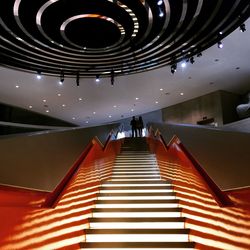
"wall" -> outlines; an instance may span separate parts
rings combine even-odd
[[[177,135],[187,149],[207,172],[208,174],[222,190],[248,186],[250,186],[250,173],[249,169],[250,155],[250,133],[244,133],[205,128],[201,126],[169,124],[151,124],[155,131],[155,129],[159,128],[167,143],[170,141],[173,135]]]
[[[142,116],[143,122],[145,127],[148,122],[162,122],[162,112],[161,110],[157,110],[155,111],[146,113],[138,115],[136,115],[136,119],[137,118],[140,116]],[[132,117],[124,119],[123,119],[116,122],[123,124],[125,132],[131,130],[130,122],[132,118]]]
[[[52,191],[55,187],[64,176],[86,146],[95,135],[103,142],[105,141],[111,129],[118,127],[118,124],[110,124],[110,125],[81,129],[73,129],[56,132],[50,132],[38,134],[14,136],[0,138],[0,150],[1,154],[0,161],[0,183],[44,190]]]
[[[220,91],[221,95],[221,100],[223,116],[223,124],[225,124],[233,122],[238,120],[239,118],[237,113],[236,108],[240,103],[240,97],[239,95],[224,91]]]
[[[184,102],[182,103],[167,107],[162,110],[163,116],[163,121],[168,122],[192,124],[197,124],[197,122],[203,120],[204,117],[210,118],[214,118],[214,122],[219,126],[220,126],[226,123],[232,122],[238,119],[236,111],[236,107],[239,102],[239,95],[223,91],[216,91]]]

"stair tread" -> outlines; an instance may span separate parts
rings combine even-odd
[[[150,229],[128,229],[121,229],[117,228],[115,229],[85,229],[86,234],[188,234],[190,231],[190,229]]]
[[[153,192],[139,192],[137,193],[100,193],[99,192],[98,197],[109,196],[174,196],[177,194],[174,192],[157,192],[151,193]]]
[[[171,184],[171,181],[161,180],[154,180],[150,181],[150,180],[141,181],[137,181],[136,183],[133,181],[134,182],[126,181],[118,181],[112,180],[114,181],[109,180],[108,181],[104,181],[103,184],[133,184],[137,185],[135,184]]]
[[[160,199],[148,200],[122,200],[116,199],[118,200],[97,200],[96,199],[95,204],[127,204],[131,203],[136,204],[156,204],[163,203],[161,204],[175,203],[179,203],[179,199],[168,199],[164,200]]]
[[[124,218],[120,217],[122,218],[89,218],[89,222],[158,222],[156,223],[163,222],[185,222],[186,220],[186,218],[184,217],[139,217],[141,218],[129,217]]]
[[[180,207],[176,208],[93,208],[92,211],[95,212],[181,212],[182,210],[182,208],[178,208]]]
[[[132,187],[130,186],[126,187],[120,186],[122,187],[100,187],[100,190],[138,190],[136,189],[142,190],[140,189],[149,190],[147,189],[151,190],[155,189],[164,190],[170,190],[174,188],[171,186],[136,186]]]
[[[110,249],[115,248],[195,248],[195,243],[193,242],[145,242],[147,243],[141,242],[82,242],[81,244],[80,242],[80,247],[84,249],[85,248],[107,248],[105,249],[112,248]]]

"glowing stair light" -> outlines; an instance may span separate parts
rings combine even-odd
[[[127,151],[123,151],[117,158],[114,165],[111,179],[103,183],[99,189],[99,193],[92,212],[92,218],[89,218],[89,229],[85,229],[86,237],[86,242],[81,243],[81,249],[111,250],[133,250],[137,249],[144,250],[156,249],[175,250],[190,250],[195,248],[195,244],[189,241],[189,229],[185,229],[185,219],[182,215],[182,208],[179,207],[179,202],[173,189],[171,183],[161,179],[155,157],[147,152]]]

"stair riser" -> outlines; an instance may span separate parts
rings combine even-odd
[[[90,235],[86,235],[86,242],[188,242],[188,234],[109,234],[88,234]]]
[[[131,190],[133,189],[118,190],[114,190],[110,189],[112,190],[100,190],[100,193],[111,193],[109,194],[116,193],[141,193],[145,192],[149,193],[147,192],[154,193],[166,193],[173,192],[173,190],[171,189],[147,189],[145,190],[141,189],[137,189]]]
[[[151,222],[147,222],[137,223],[139,222],[133,223],[126,223],[122,222],[116,223],[111,223],[105,222],[107,223],[90,223],[90,228],[95,229],[136,229],[134,228],[141,229],[145,228],[152,229],[174,229],[172,228],[179,229],[184,229],[185,227],[184,222],[166,222],[162,223],[158,222],[155,223]]]
[[[177,217],[181,217],[181,212],[109,212],[94,212],[93,215],[94,218],[132,218],[146,218],[150,217],[154,218],[158,218],[162,217],[167,218]]]
[[[179,207],[179,204],[96,204],[95,207],[98,208],[175,208]]]

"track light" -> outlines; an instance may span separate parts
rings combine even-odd
[[[112,69],[111,74],[111,86],[114,86],[114,71]]]
[[[37,71],[37,77],[36,75],[37,79],[41,80],[40,79],[42,78],[41,73],[40,71]]]
[[[191,59],[189,60],[191,64],[194,64],[195,61],[193,56],[189,58]]]
[[[64,81],[64,73],[65,72],[61,71],[59,84],[62,85]]]
[[[246,27],[244,23],[240,25],[240,30],[241,32],[245,32],[246,31]]]
[[[164,0],[158,0],[157,4],[158,6],[162,5],[163,1]]]
[[[197,55],[197,57],[201,57],[202,55],[202,53],[200,51]]]
[[[171,64],[171,73],[174,74],[176,72],[177,68],[177,64],[173,64],[172,66]]]
[[[100,82],[100,80],[99,75],[96,75],[96,79],[95,80],[96,82]]]
[[[223,44],[220,40],[217,44],[218,48],[221,48],[219,49],[223,48]]]
[[[79,71],[77,71],[76,76],[76,82],[77,86],[80,86],[80,78]]]

